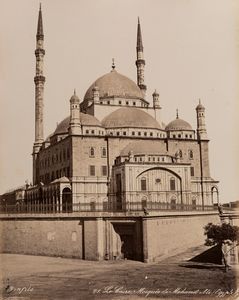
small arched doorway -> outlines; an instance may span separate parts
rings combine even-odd
[[[62,194],[62,212],[72,212],[72,193],[70,188],[68,187],[67,187],[63,189]]]
[[[219,195],[218,188],[215,186],[214,185],[211,189],[211,197],[212,205],[218,205],[219,203]]]

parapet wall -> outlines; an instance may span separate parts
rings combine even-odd
[[[130,247],[136,249],[134,259],[141,260],[145,262],[156,261],[161,258],[182,252],[191,247],[202,245],[205,239],[203,227],[210,222],[215,223],[221,223],[217,213],[213,212],[209,213],[187,213],[151,215],[145,216],[106,216],[69,216],[35,216],[22,216],[18,215],[5,217],[0,218],[0,231],[1,235],[0,252],[39,255],[69,257],[91,260],[100,260],[105,258],[109,254],[111,259],[115,256],[114,251],[115,236],[118,235],[117,250],[120,254],[120,239],[125,237],[126,234],[132,234],[128,240],[132,238],[134,242]],[[129,224],[135,224],[131,232],[129,232]],[[118,228],[118,232],[114,232],[114,228]],[[124,231],[124,226],[127,228],[128,232]]]

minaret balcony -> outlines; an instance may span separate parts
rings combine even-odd
[[[34,79],[35,84],[36,83],[41,82],[45,82],[45,76],[38,75],[40,76],[35,76]]]
[[[135,62],[137,67],[140,65],[145,65],[145,60],[143,59],[137,59],[139,60],[135,60],[137,61]]]
[[[40,54],[45,55],[45,50],[41,48],[39,48],[35,50],[35,56],[39,56]]]
[[[37,34],[36,37],[37,40],[44,40],[44,35],[42,34]]]

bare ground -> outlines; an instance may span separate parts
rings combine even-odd
[[[74,259],[11,254],[1,254],[0,262],[1,264],[0,268],[2,276],[2,283],[1,290],[3,299],[37,299],[41,300],[56,299],[78,300],[111,299],[123,300],[144,299],[233,299],[239,299],[239,292],[236,291],[237,271],[236,266],[226,273],[220,265],[187,262],[188,260],[199,253],[206,248],[195,248],[182,254],[167,258],[157,263],[146,264],[141,262],[131,261],[111,261],[93,262]]]

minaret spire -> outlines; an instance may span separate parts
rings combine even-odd
[[[147,88],[144,82],[144,73],[145,63],[143,51],[143,45],[142,38],[141,27],[139,17],[138,17],[137,36],[137,43],[136,48],[137,58],[136,62],[137,70],[137,83],[139,87],[145,96]]]
[[[39,9],[37,28],[36,41],[36,48],[35,52],[36,60],[36,68],[34,80],[35,84],[35,140],[33,148],[33,161],[34,159],[33,168],[33,183],[35,184],[37,180],[36,168],[36,164],[37,154],[41,147],[44,140],[43,121],[44,92],[44,88],[45,78],[43,74],[44,58],[45,53],[44,46],[44,38],[43,27],[42,16],[41,3]]]
[[[43,29],[42,15],[41,4],[40,2],[39,11],[38,19],[37,32],[37,38],[44,38]]]
[[[115,60],[116,59],[112,58],[112,69],[114,72],[115,68]]]
[[[143,44],[142,40],[141,27],[139,18],[138,16],[138,21],[137,36],[137,51],[142,51],[143,53]]]

